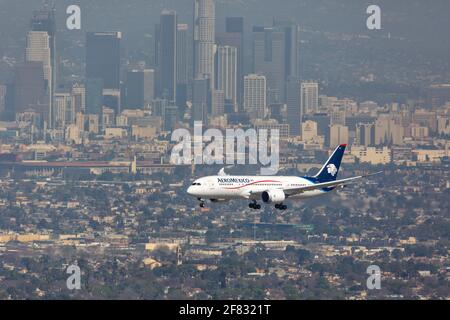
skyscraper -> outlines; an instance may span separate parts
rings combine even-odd
[[[154,99],[152,102],[152,116],[159,117],[163,117],[164,113],[164,109],[169,105],[168,101],[165,99]]]
[[[51,54],[49,44],[49,36],[47,32],[39,31],[30,31],[27,35],[27,45],[26,49],[25,60],[28,62],[34,61],[43,63],[44,78],[47,83],[47,88],[51,91],[52,77]]]
[[[244,18],[242,17],[226,17],[225,25],[225,29],[226,33],[238,33],[243,34],[244,32]]]
[[[54,123],[53,127],[56,129],[65,129],[66,123],[69,124],[73,123],[75,120],[75,115],[72,108],[72,101],[70,93],[55,93],[54,98],[54,102],[53,115]]]
[[[45,119],[51,128],[53,122],[52,117],[53,94],[56,87],[56,18],[55,20],[56,11],[55,6],[50,6],[48,2],[46,2],[41,10],[34,11],[32,20],[31,21],[31,31],[36,32],[44,32],[48,34],[49,62],[49,74],[46,78],[48,81],[46,89],[47,90],[48,98],[47,108],[50,109],[45,111],[46,116]],[[31,62],[35,60],[27,60]],[[44,63],[44,68],[46,67]]]
[[[85,102],[85,110],[86,114],[101,115],[103,104],[103,90],[104,84],[102,79],[98,78],[93,78],[89,79],[86,79],[85,84],[85,88],[86,92],[85,97],[86,101]]]
[[[188,32],[189,28],[187,24],[178,24],[177,27],[177,84],[188,84]]]
[[[177,15],[175,11],[163,10],[160,19],[160,26],[159,30],[160,34],[159,39],[159,57],[158,61],[160,70],[161,93],[163,97],[171,101],[175,101],[176,95],[177,71]]]
[[[46,81],[44,77],[44,72],[43,63],[39,61],[30,61],[16,66],[14,80],[14,95],[13,99],[14,103],[14,110],[11,114],[23,112],[30,109],[43,115],[44,119],[48,119],[49,115],[48,114],[49,110],[48,105],[48,97],[46,89]]]
[[[243,90],[244,63],[244,18],[240,17],[227,17],[225,21],[225,32],[216,33],[216,41],[219,46],[226,46],[235,47],[237,51],[237,95],[236,93],[238,106],[242,104]],[[247,70],[250,72],[252,70]]]
[[[194,74],[194,78],[209,78],[211,90],[214,88],[214,65],[215,43],[215,5],[214,0],[194,0]]]
[[[175,125],[177,124],[178,120],[178,109],[180,109],[176,106],[173,106],[169,105],[171,106],[167,106],[164,108],[163,119],[163,130],[166,131],[172,131]]]
[[[75,114],[82,112],[84,113],[86,108],[86,100],[85,95],[86,97],[86,91],[84,85],[81,85],[77,83],[75,83],[72,88],[72,93],[71,91],[72,98],[72,102]]]
[[[349,138],[349,131],[347,126],[345,126],[338,124],[332,124],[334,125],[330,125],[330,139],[329,146],[332,147],[342,144],[348,144]]]
[[[154,99],[155,74],[153,69],[145,69],[143,70],[131,70],[127,72],[126,89],[126,107],[129,109],[143,109],[146,105],[151,103]]]
[[[290,129],[290,136],[298,136],[301,134],[302,112],[300,94],[301,89],[300,86],[300,81],[295,77],[291,77],[288,81],[286,87],[286,93],[287,115],[287,121],[289,125]]]
[[[2,119],[5,113],[6,109],[6,99],[7,87],[4,85],[0,85],[0,119]]]
[[[301,85],[301,109],[303,114],[312,114],[318,112],[318,97],[319,93],[318,84],[317,82],[302,82]]]
[[[284,64],[286,80],[287,80],[291,77],[299,77],[300,69],[300,45],[299,26],[293,22],[287,21],[287,22],[275,20],[273,24],[276,29],[284,33],[284,51],[285,55]]]
[[[120,89],[120,44],[122,36],[121,32],[87,32],[86,53],[86,78],[91,79],[101,79],[105,89]]]
[[[375,125],[372,123],[361,123],[356,125],[356,144],[362,146],[371,146],[375,145]]]
[[[222,116],[224,114],[225,108],[224,104],[225,100],[224,95],[224,91],[219,89],[214,89],[213,91],[212,89],[211,103],[212,115],[216,117],[218,116]]]
[[[266,77],[262,75],[255,74],[251,74],[244,77],[244,110],[249,114],[251,119],[263,119],[267,112],[267,105],[266,100],[267,88]]]
[[[46,102],[49,110],[43,110],[45,114],[45,119],[51,126],[53,125],[52,116],[52,112],[51,103],[53,90],[52,86],[53,82],[52,77],[53,73],[52,71],[51,56],[51,52],[49,44],[49,34],[45,31],[30,31],[27,35],[27,45],[25,54],[25,58],[26,62],[38,62],[42,63],[43,70],[45,83],[45,88],[47,97]],[[43,103],[45,101],[40,101]]]
[[[210,79],[208,78],[197,78],[199,79],[194,79],[193,84],[192,113],[191,111],[191,125],[196,121],[201,121],[205,126],[207,123],[207,117],[209,109],[210,93],[210,87],[209,89]]]
[[[180,107],[180,110],[184,110],[188,96],[187,98],[187,88],[189,80],[189,73],[188,64],[189,59],[188,40],[188,31],[189,29],[187,24],[178,24],[177,29],[177,76],[176,101],[176,105]]]
[[[266,76],[267,80],[268,102],[269,104],[276,103],[285,102],[285,82],[286,78],[285,67],[285,33],[274,28],[270,27],[253,27],[253,52],[254,72]]]
[[[217,76],[216,89],[223,91],[225,105],[230,105],[233,112],[237,112],[237,63],[238,57],[237,52],[237,48],[228,46],[219,46],[216,54],[217,60]]]

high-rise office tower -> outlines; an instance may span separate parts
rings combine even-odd
[[[318,112],[318,98],[319,92],[318,83],[316,82],[302,82],[301,85],[301,109],[304,115],[305,114],[312,114]]]
[[[400,145],[403,143],[404,132],[403,127],[395,122],[395,120],[391,116],[391,114],[379,114],[375,122],[375,145],[385,145],[389,144]]]
[[[169,132],[173,130],[178,121],[178,109],[180,109],[176,106],[170,105],[164,108],[163,117],[163,130],[165,131],[169,131]]]
[[[330,129],[329,131],[330,123],[330,116],[326,113],[315,113],[313,114],[308,114],[310,115],[304,114],[304,117],[303,115],[304,120],[308,120],[314,121],[317,125],[317,134],[325,137],[325,145],[329,145],[330,137]],[[303,125],[306,121],[305,121],[301,124]]]
[[[75,114],[81,112],[85,113],[85,106],[86,100],[85,96],[86,96],[85,86],[77,83],[75,83],[72,88],[72,93],[71,91],[72,99],[72,103],[74,110]]]
[[[219,90],[223,91],[225,105],[230,106],[227,111],[237,112],[237,63],[238,57],[237,52],[237,48],[228,46],[219,46],[217,50],[216,57],[217,65],[216,72],[217,76],[216,87]]]
[[[15,117],[15,107],[16,109],[15,102],[15,86],[14,79],[13,81],[6,84],[5,106],[4,116],[3,114],[2,118],[4,120],[13,120]],[[44,82],[42,79],[42,84],[44,84]]]
[[[266,78],[264,75],[252,74],[244,77],[244,110],[249,114],[251,119],[263,119],[267,112],[267,102],[266,104],[267,86]]]
[[[175,101],[176,95],[177,71],[177,15],[175,11],[163,10],[160,17],[159,38],[159,56],[158,60],[160,72],[160,88],[162,96],[170,101]]]
[[[121,32],[87,32],[86,53],[86,79],[101,79],[105,89],[120,89],[120,44],[122,36]]]
[[[309,141],[316,140],[319,133],[318,130],[318,126],[317,122],[310,120],[308,120],[302,123],[301,131],[302,139],[302,140],[306,142]]]
[[[98,78],[89,78],[91,79],[86,79],[85,84],[85,113],[90,114],[101,115],[103,104],[103,90],[104,84],[102,79]]]
[[[55,17],[56,13],[55,5],[51,6],[47,1],[40,10],[34,11],[32,20],[31,21],[31,31],[36,32],[46,32],[48,36],[48,47],[50,52],[49,57],[49,69],[50,73],[45,79],[49,81],[46,88],[48,96],[47,110],[45,112],[46,115],[44,119],[51,128],[53,122],[52,117],[53,94],[56,87],[56,21]],[[34,61],[33,59],[28,61]]]
[[[154,99],[152,102],[152,116],[157,117],[163,117],[164,113],[164,109],[169,105],[168,101],[165,99]]]
[[[445,103],[450,101],[450,84],[446,83],[448,84],[435,84],[430,86],[427,91],[427,105],[431,108],[435,109],[444,105]]]
[[[160,55],[161,49],[160,50],[161,42],[161,30],[160,32],[161,27],[159,23],[157,23],[156,25],[155,23],[154,34],[154,61],[153,65],[155,72],[155,96],[157,97],[161,97],[162,93],[161,87],[161,83],[160,79],[161,79],[160,61],[161,57]]]
[[[287,80],[291,77],[300,77],[300,37],[299,26],[292,22],[279,21],[275,20],[273,24],[276,29],[284,33],[284,51],[285,55],[284,64],[286,80]]]
[[[330,140],[329,145],[330,147],[334,147],[341,144],[348,144],[349,140],[349,132],[348,127],[340,124],[334,124],[330,125]]]
[[[238,33],[243,34],[244,32],[244,18],[242,17],[226,17],[225,22],[225,29],[226,33]]]
[[[5,116],[6,108],[6,100],[7,86],[3,85],[0,85],[0,119],[3,119],[4,114]]]
[[[192,60],[189,59],[190,55],[188,38],[189,28],[188,24],[178,24],[177,29],[177,86],[176,105],[180,107],[180,110],[184,110],[188,96],[189,69],[189,65]]]
[[[108,108],[113,109],[116,114],[120,114],[121,110],[121,91],[117,89],[103,89],[102,93],[103,101],[101,112],[103,112],[104,107]],[[104,118],[100,115],[99,119],[100,121]]]
[[[214,0],[194,0],[194,69],[194,78],[198,79],[201,78],[209,78],[211,90],[214,88],[214,65],[215,43],[215,5]]]
[[[44,72],[43,63],[39,61],[30,61],[17,65],[15,69],[14,84],[14,95],[13,99],[14,103],[14,109],[12,114],[23,112],[30,109],[43,115],[44,119],[49,119],[48,96],[46,86],[47,83],[44,77]]]
[[[356,125],[356,144],[362,146],[371,146],[375,145],[375,127],[374,123],[360,123]]]
[[[290,132],[290,136],[298,136],[301,134],[302,112],[300,95],[301,93],[300,82],[297,77],[292,77],[287,81],[286,90],[287,117],[287,123],[289,124]]]
[[[209,83],[210,85],[210,78],[197,78],[199,79],[194,79],[193,84],[192,110],[191,115],[191,125],[196,121],[201,121],[205,126],[207,123],[207,116],[209,112],[210,90]]]
[[[211,103],[212,115],[216,117],[224,115],[225,109],[225,102],[224,91],[219,89],[214,89],[213,91],[212,89],[211,99]]]
[[[216,41],[219,46],[226,46],[235,47],[237,51],[237,101],[238,105],[242,104],[243,91],[244,61],[244,18],[240,17],[227,17],[225,21],[225,32],[216,33]]]
[[[25,60],[28,62],[38,62],[42,63],[43,70],[45,83],[45,90],[46,90],[48,110],[43,110],[45,115],[44,119],[52,126],[51,103],[53,90],[52,85],[53,84],[52,75],[51,52],[49,44],[49,34],[44,31],[30,31],[27,35],[27,45],[25,55]],[[45,101],[40,101],[43,103]]]
[[[275,28],[269,27],[253,27],[253,54],[254,72],[266,76],[267,80],[268,102],[269,104],[276,103],[283,103],[285,100],[285,82],[286,78],[285,67],[285,33]]]
[[[143,70],[131,70],[127,72],[126,89],[126,108],[131,109],[142,109],[153,101],[155,96],[154,92],[155,86],[155,73],[153,69],[145,69]]]
[[[177,70],[176,68],[177,74],[177,84],[188,84],[188,34],[189,28],[187,24],[178,24],[177,27]]]
[[[53,127],[56,129],[63,129],[67,126],[65,125],[74,123],[75,119],[75,115],[72,108],[72,99],[70,93],[55,93],[54,98],[54,102],[53,115],[54,123]]]
[[[177,74],[176,101],[176,105],[180,107],[180,110],[184,110],[188,98],[187,95],[187,88],[189,80],[188,62],[189,61],[188,38],[188,31],[189,29],[187,24],[178,24],[177,27]]]
[[[42,62],[43,66],[44,75],[49,91],[51,91],[52,77],[51,54],[49,44],[49,36],[47,32],[39,31],[30,31],[27,35],[27,44],[25,56],[25,60],[28,62],[34,61],[38,62]]]

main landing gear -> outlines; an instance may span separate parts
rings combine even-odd
[[[258,202],[254,201],[249,204],[249,208],[257,210],[261,209],[261,205],[259,204],[256,203]]]
[[[280,204],[275,204],[275,208],[279,210],[286,210],[287,208],[287,206],[282,204],[282,203]]]

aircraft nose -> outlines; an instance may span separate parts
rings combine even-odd
[[[192,186],[191,186],[187,189],[187,193],[190,195],[194,195],[193,194]]]

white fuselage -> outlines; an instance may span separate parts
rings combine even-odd
[[[192,196],[202,199],[220,200],[243,199],[259,200],[262,192],[277,189],[286,189],[312,185],[315,183],[306,178],[291,176],[209,176],[197,180],[188,188],[187,192]],[[321,189],[308,191],[288,198],[292,199],[307,198],[324,194],[328,192]]]

